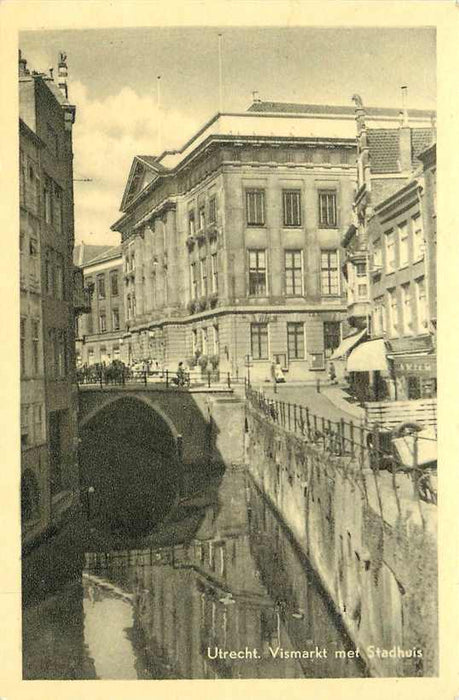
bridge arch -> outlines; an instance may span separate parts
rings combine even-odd
[[[133,399],[148,406],[153,411],[164,421],[172,435],[178,450],[182,437],[181,433],[177,429],[174,423],[157,402],[152,400],[147,396],[142,394],[138,394],[134,392],[122,392],[124,393],[108,397],[105,401],[88,412],[79,422],[79,427],[83,428],[104,410],[115,403],[128,399]]]

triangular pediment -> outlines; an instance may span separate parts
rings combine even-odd
[[[160,165],[154,163],[154,158],[147,156],[135,156],[132,163],[127,182],[123,195],[120,209],[124,212],[137,197],[141,193],[143,189],[157,178],[162,169]]]

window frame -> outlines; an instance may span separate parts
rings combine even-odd
[[[301,189],[297,188],[282,189],[282,208],[283,228],[300,228],[302,225],[302,212]]]
[[[251,356],[253,361],[264,361],[269,359],[269,324],[266,322],[256,322],[250,324],[250,340]],[[266,345],[264,348],[264,341],[266,338]],[[266,355],[262,354],[265,349],[266,351]],[[258,350],[255,354],[254,349]]]
[[[303,253],[303,249],[284,249],[284,290],[285,296],[292,297],[300,297],[304,296],[304,276]],[[291,285],[292,291],[289,291],[289,285],[288,283],[289,273],[291,273]],[[299,267],[296,266],[295,257],[299,253]],[[297,274],[299,270],[299,290],[297,290]],[[288,257],[290,257],[291,266],[287,265]]]
[[[248,296],[253,297],[268,297],[267,250],[265,249],[252,248],[247,250],[248,280]],[[264,263],[264,267],[260,267],[260,257],[263,256]],[[255,260],[256,266],[252,268],[252,256],[255,256]],[[261,278],[264,277],[264,281],[263,285],[260,285]]]
[[[320,284],[321,296],[331,297],[331,296],[335,297],[340,296],[341,292],[340,270],[339,251],[338,247],[333,249],[320,249]],[[331,256],[334,254],[336,258],[336,267],[330,266]],[[336,272],[336,292],[332,291],[334,286],[333,283],[333,273]],[[324,273],[327,273],[327,292],[324,288]],[[324,267],[323,262],[324,256],[327,256],[327,267]]]
[[[261,188],[245,188],[245,205],[246,223],[248,227],[264,227],[266,224],[266,212],[265,189]],[[253,201],[251,204],[251,199],[253,196]]]
[[[322,188],[318,190],[318,227],[321,229],[334,229],[338,228],[338,204],[337,189],[328,189]],[[332,198],[332,206],[329,205],[328,198]],[[323,207],[322,202],[323,198],[325,198],[325,208]],[[325,211],[325,216],[323,215]]]
[[[305,339],[305,326],[304,322],[287,322],[287,353],[289,362],[297,360],[304,360],[306,347]],[[291,338],[293,338],[294,354],[291,353]]]

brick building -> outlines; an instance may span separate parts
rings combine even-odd
[[[121,359],[121,348],[125,331],[123,287],[123,264],[120,246],[94,246],[81,244],[75,247],[74,261],[83,272],[84,286],[90,292],[91,300],[90,312],[83,315],[78,319],[76,330],[76,341],[77,365],[91,365],[97,363],[109,363],[113,360]]]
[[[74,502],[78,486],[78,473],[76,459],[76,387],[74,381],[74,274],[72,256],[74,231],[73,215],[72,128],[76,110],[68,101],[66,81],[67,68],[64,56],[60,54],[58,86],[49,75],[29,71],[25,60],[19,55],[20,173],[20,260],[21,307],[20,311],[21,401],[22,512],[24,542],[28,542],[59,520]]]
[[[433,137],[433,113],[419,110],[401,111],[398,124],[388,128],[369,127],[366,112],[359,97],[355,95],[358,145],[357,174],[358,186],[354,202],[354,219],[342,241],[346,252],[345,270],[349,324],[360,330],[366,329],[372,344],[361,350],[359,385],[366,398],[415,398],[435,395],[435,357],[431,355],[433,346],[429,325],[426,292],[426,279],[429,273],[425,263],[432,245],[425,238],[423,200],[424,180],[422,158]],[[423,362],[429,378],[423,388],[405,371],[413,364],[407,360],[413,355],[429,354],[430,358]],[[357,343],[365,338],[357,332],[353,337]],[[348,352],[353,347],[349,342],[341,347]],[[348,367],[354,368],[355,355]]]

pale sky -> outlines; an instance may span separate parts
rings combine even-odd
[[[119,207],[133,157],[138,154],[156,155],[158,151],[157,76],[161,74],[162,148],[173,148],[181,145],[218,110],[218,32],[222,31],[224,100],[224,111],[244,111],[252,101],[252,91],[257,90],[262,100],[345,105],[352,105],[351,96],[358,92],[366,105],[400,108],[401,104],[400,85],[408,85],[408,107],[434,109],[436,98],[436,59],[435,30],[430,28],[269,28],[166,27],[20,32],[19,44],[30,67],[41,72],[57,66],[58,51],[64,50],[68,56],[70,101],[78,107],[74,133],[74,178],[91,178],[93,182],[75,182],[75,209],[76,241],[91,244],[118,244],[120,235],[110,232],[110,225],[119,217]]]

